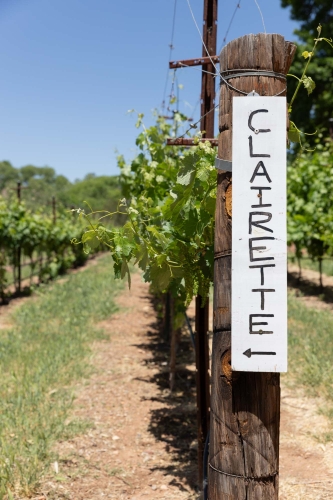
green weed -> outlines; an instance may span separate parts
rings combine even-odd
[[[68,438],[79,432],[84,432],[90,423],[69,420],[69,411],[73,401],[72,382],[88,375],[92,369],[86,359],[90,351],[89,344],[92,340],[105,338],[104,332],[95,326],[97,322],[109,316],[116,311],[114,299],[122,285],[120,281],[114,281],[111,259],[107,255],[95,265],[74,275],[70,275],[64,283],[55,283],[50,287],[42,287],[33,298],[21,306],[14,314],[12,329],[0,331],[0,499],[9,498],[17,493],[29,494],[35,487],[44,471],[55,458],[52,454],[52,445],[55,441]]]
[[[289,336],[289,371],[296,384],[307,386],[310,393],[314,396],[321,396],[325,398],[327,402],[327,408],[323,411],[333,420],[333,366],[332,362],[333,356],[333,316],[331,312],[309,308],[296,298],[295,293],[290,293],[288,301],[288,310],[289,320],[288,324]]]

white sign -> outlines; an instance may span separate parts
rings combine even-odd
[[[231,344],[232,358],[232,369],[236,371],[267,372],[287,372],[287,263],[286,208],[286,99],[282,97],[233,97],[233,139],[232,162],[233,177],[232,210],[232,332]]]

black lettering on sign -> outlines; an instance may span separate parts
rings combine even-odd
[[[250,136],[248,137],[249,141],[249,147],[250,157],[269,157],[272,155],[268,154],[257,154],[253,153],[253,143],[252,136]]]
[[[276,238],[272,237],[266,236],[264,237],[257,237],[249,238],[249,250],[250,260],[251,262],[263,260],[274,260],[274,257],[264,257],[254,258],[253,255],[254,250],[266,250],[267,247],[263,246],[255,247],[251,246],[253,241],[269,240],[273,240]]]
[[[261,286],[265,285],[264,284],[264,268],[273,267],[275,267],[275,264],[262,264],[260,265],[253,265],[248,267],[251,268],[260,268],[261,280]]]
[[[255,129],[252,125],[252,119],[254,115],[261,112],[266,113],[269,111],[266,109],[258,109],[258,110],[251,112],[251,113],[248,120],[248,124],[249,128],[257,134],[260,133],[264,133],[269,132],[272,130],[270,129]]]
[[[252,226],[262,229],[266,231],[274,233],[273,232],[273,230],[269,228],[262,225],[268,223],[272,218],[272,214],[268,212],[250,212],[249,215],[249,234],[252,234]],[[258,216],[256,215],[261,215],[266,216],[266,219],[262,219],[257,221],[253,221],[253,216]]]
[[[251,186],[250,190],[258,190],[259,192],[257,196],[258,196],[259,200],[259,204],[253,205],[251,205],[251,208],[270,207],[273,205],[271,204],[263,204],[262,201],[262,191],[265,190],[270,190],[273,188],[269,187],[257,187]]]
[[[265,176],[270,183],[272,182],[270,178],[263,162],[261,160],[257,165],[250,180],[250,182],[251,184],[254,180],[256,176]],[[264,170],[261,172],[259,172],[259,168],[261,168]]]
[[[253,322],[253,318],[266,317],[274,317],[274,314],[250,314],[249,317],[249,333],[252,334],[273,334],[273,331],[264,331],[261,329],[258,331],[253,331],[253,326],[265,326],[269,324],[266,322]]]
[[[275,292],[275,289],[252,289],[252,292],[260,292],[261,294],[261,310],[264,310],[265,306],[265,292]]]

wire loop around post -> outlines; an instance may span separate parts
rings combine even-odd
[[[277,78],[282,79],[285,83],[286,79],[286,75],[272,71],[264,71],[252,69],[236,69],[234,70],[230,70],[220,71],[221,85],[224,84],[230,89],[236,92],[247,96],[248,92],[242,91],[231,85],[228,81],[233,78],[252,76],[260,76]],[[281,91],[273,96],[278,96],[286,92],[287,88],[286,87]]]

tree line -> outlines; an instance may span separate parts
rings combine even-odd
[[[84,200],[92,207],[111,211],[115,209],[120,195],[119,181],[118,176],[97,176],[93,173],[88,173],[82,180],[78,179],[72,182],[63,175],[58,175],[53,168],[47,166],[41,167],[31,165],[27,165],[20,168],[16,168],[8,161],[2,161],[0,164],[0,195],[6,200],[14,200],[17,195],[17,183],[20,182],[22,186],[21,196],[27,208],[33,211],[42,208],[50,213],[52,212],[51,201],[55,196],[58,210],[81,207]]]

